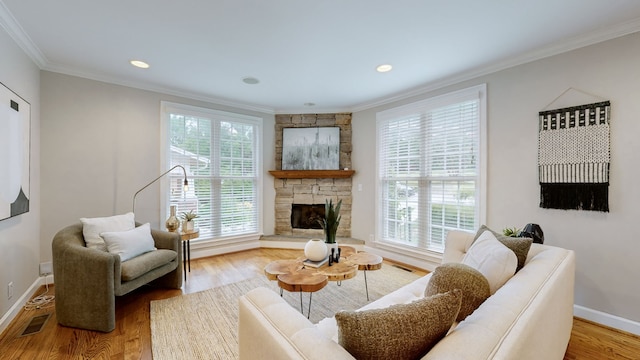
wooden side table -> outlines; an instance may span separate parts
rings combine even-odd
[[[185,232],[181,231],[180,234],[182,242],[183,250],[183,264],[184,280],[187,281],[187,265],[190,273],[190,240],[194,239],[199,237],[199,229],[194,229],[193,231],[189,231]]]
[[[328,280],[328,276],[319,273],[314,269],[308,269],[303,266],[301,258],[294,260],[276,260],[271,262],[264,267],[264,272],[268,280],[277,281],[280,289],[281,297],[284,289],[290,292],[300,292],[300,298],[301,313],[304,313],[303,309],[302,292],[309,292],[308,319],[310,315],[312,297],[312,293],[318,291],[326,286]]]
[[[380,256],[374,254],[363,252],[359,252],[348,257],[347,261],[358,266],[358,270],[363,270],[364,272],[365,284],[367,297],[367,301],[369,301],[368,287],[367,278],[366,274],[367,270],[377,270],[381,268],[383,260]]]

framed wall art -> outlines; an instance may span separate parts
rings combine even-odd
[[[283,141],[282,170],[335,170],[339,169],[340,152],[340,127],[310,127],[306,128],[283,128]]]
[[[2,220],[22,214],[29,211],[30,188],[30,104],[0,82],[0,170],[0,216],[0,220]]]

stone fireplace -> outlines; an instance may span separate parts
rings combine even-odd
[[[340,113],[338,114],[324,114],[276,115],[275,131],[276,135],[276,171],[269,171],[275,177],[274,184],[276,193],[275,202],[275,224],[274,235],[300,237],[307,239],[311,237],[323,238],[323,231],[315,220],[320,212],[323,217],[325,200],[333,199],[334,205],[338,200],[342,200],[341,213],[341,220],[337,233],[337,237],[351,237],[352,171],[344,171],[351,169],[351,113]],[[336,127],[340,127],[340,170],[291,170],[281,171],[282,159],[283,128],[298,127]]]

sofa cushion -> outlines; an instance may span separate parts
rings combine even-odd
[[[104,239],[107,249],[110,253],[119,255],[123,262],[142,254],[151,251],[156,250],[154,241],[151,235],[150,224],[146,223],[136,228],[127,231],[111,232],[103,232],[99,235]]]
[[[493,294],[516,273],[517,262],[517,258],[513,251],[512,251],[499,241],[496,238],[491,231],[487,230],[480,235],[470,248],[463,259],[462,263],[473,267],[485,276],[489,282],[491,295]]]
[[[148,252],[121,263],[121,281],[130,281],[143,275],[176,259],[178,255],[174,250],[159,249],[155,251]]]
[[[340,311],[335,316],[338,326],[338,334],[339,344],[357,359],[391,359],[398,360],[419,358],[426,353],[442,338],[446,335],[454,322],[459,311],[462,297],[462,290],[455,289],[449,292],[420,299],[408,304],[393,305],[388,308],[358,311]]]
[[[498,241],[502,243],[514,252],[517,258],[518,262],[516,272],[520,270],[524,265],[526,261],[533,239],[529,238],[509,237],[495,231],[489,228],[485,225],[482,225],[478,230],[474,238],[474,242],[483,232],[488,230],[492,232]]]
[[[89,248],[97,249],[103,251],[107,251],[106,245],[103,239],[100,235],[102,232],[123,231],[134,229],[135,225],[134,214],[130,211],[129,213],[107,217],[89,218],[79,218],[83,226],[83,234],[85,245]]]
[[[439,266],[435,269],[425,290],[426,297],[441,293],[445,293],[454,289],[458,289],[462,290],[462,295],[461,308],[455,321],[462,321],[483,303],[490,295],[490,288],[488,280],[477,270],[467,265],[459,263],[448,263]]]

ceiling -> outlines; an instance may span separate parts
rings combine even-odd
[[[311,113],[361,110],[487,73],[640,30],[640,0],[545,0],[525,1],[503,0],[315,0],[113,0],[105,1],[69,0],[46,1],[0,0],[0,23],[41,69],[271,113]],[[150,63],[149,69],[135,68],[128,63],[135,58]],[[374,69],[381,64],[391,64],[394,70],[380,74]],[[247,84],[242,80],[247,77],[258,78],[259,84]]]

